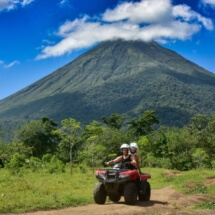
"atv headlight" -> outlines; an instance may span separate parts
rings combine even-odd
[[[100,174],[96,175],[96,178],[99,179],[105,180],[105,178],[106,178],[104,174],[98,173]]]
[[[119,177],[119,179],[124,180],[129,180],[130,179],[130,175],[120,174]]]

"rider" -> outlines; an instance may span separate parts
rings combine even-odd
[[[137,143],[133,142],[132,143],[131,142],[129,147],[130,149],[130,153],[134,160],[135,158],[136,161],[136,166],[140,171],[140,162],[139,155],[137,153],[138,146]]]
[[[121,168],[125,168],[124,166],[126,165],[130,168],[128,169],[133,169],[137,167],[137,164],[135,158],[129,154],[129,145],[125,143],[123,144],[122,144],[120,148],[122,152],[122,156],[120,156],[114,159],[115,160],[111,160],[107,162],[106,161],[106,165],[112,165],[119,162],[122,162],[121,166],[123,167]],[[130,165],[131,164],[133,165]]]

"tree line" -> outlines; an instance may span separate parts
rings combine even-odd
[[[215,115],[209,115],[199,114],[193,117],[188,124],[182,128],[159,126],[159,120],[155,112],[151,110],[147,110],[139,117],[126,122],[126,117],[117,113],[112,114],[108,117],[102,117],[101,122],[97,121],[93,121],[89,124],[84,126],[73,118],[63,119],[59,125],[51,119],[47,117],[43,117],[38,120],[33,120],[28,122],[14,132],[13,142],[9,143],[5,143],[0,139],[0,156],[6,167],[16,172],[21,168],[26,167],[36,170],[45,166],[51,173],[58,170],[63,171],[64,165],[69,164],[72,172],[73,166],[78,164],[81,166],[88,166],[94,169],[103,166],[106,161],[120,155],[120,145],[123,143],[137,142],[139,147],[138,152],[141,159],[141,167],[160,167],[169,169],[188,170],[195,168],[215,168]],[[4,132],[0,130],[0,135]]]

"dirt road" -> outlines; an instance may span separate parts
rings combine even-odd
[[[209,197],[205,195],[185,195],[182,193],[177,192],[170,187],[167,187],[162,189],[156,190],[152,190],[151,196],[151,200],[148,202],[138,202],[135,206],[131,206],[124,204],[124,200],[122,197],[119,203],[115,203],[107,201],[105,205],[90,204],[85,206],[75,207],[71,207],[63,209],[46,211],[40,211],[28,213],[20,214],[18,215],[89,215],[149,215],[181,215],[215,215],[215,211],[213,210],[190,211],[191,207],[203,201],[209,200],[215,202],[215,197]]]

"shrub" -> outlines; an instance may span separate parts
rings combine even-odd
[[[197,168],[202,168],[206,167],[206,164],[209,156],[208,155],[204,149],[200,148],[196,148],[193,154],[192,155],[193,162],[194,162]]]
[[[148,153],[146,159],[145,160],[145,164],[146,162],[147,166],[151,167],[155,167],[157,163],[157,158],[152,154],[154,153]]]
[[[48,172],[52,174],[53,173],[61,172],[65,172],[65,165],[58,159],[57,158],[55,155],[53,155],[50,161],[50,163],[48,163],[47,168]]]
[[[39,158],[35,157],[31,157],[29,161],[29,166],[32,171],[39,171],[37,170],[41,169],[42,165],[42,162]]]
[[[52,157],[52,155],[50,154],[45,154],[44,156],[43,154],[42,161],[48,163],[51,161]]]
[[[173,167],[173,166],[170,159],[168,158],[161,158],[157,160],[158,166],[159,167],[166,169],[172,169]]]
[[[80,172],[82,173],[86,173],[88,168],[86,164],[80,164],[79,167]]]
[[[9,169],[12,174],[16,174],[20,172],[21,168],[25,165],[25,156],[26,155],[22,154],[15,153],[12,157],[10,161],[6,166],[8,169],[9,167]]]
[[[215,169],[215,160],[212,160],[211,163],[212,169]]]

